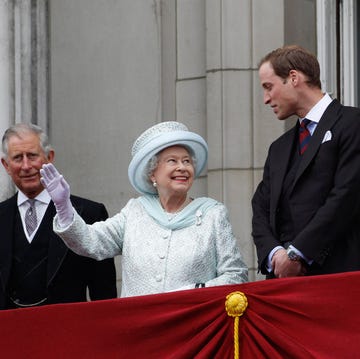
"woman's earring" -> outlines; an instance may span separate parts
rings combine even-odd
[[[157,188],[155,187],[157,187],[157,182],[155,180],[153,183],[153,187]]]

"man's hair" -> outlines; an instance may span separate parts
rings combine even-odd
[[[18,123],[13,125],[6,130],[3,136],[2,141],[2,149],[3,153],[7,158],[8,154],[8,143],[10,138],[14,136],[21,138],[22,134],[31,133],[35,134],[39,137],[40,145],[45,154],[48,155],[49,151],[53,149],[48,140],[48,137],[44,131],[38,126],[34,124],[28,123]]]
[[[266,55],[260,62],[259,67],[268,61],[273,68],[276,75],[285,80],[288,77],[291,70],[296,70],[301,72],[305,75],[307,79],[306,81],[309,86],[321,88],[320,73],[320,67],[316,56],[304,48],[297,45],[288,45],[274,50]]]

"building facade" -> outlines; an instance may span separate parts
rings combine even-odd
[[[359,25],[360,8],[356,0],[101,0],[0,0],[0,133],[15,122],[33,122],[45,128],[56,151],[55,164],[69,181],[73,193],[105,203],[111,215],[117,213],[130,198],[137,195],[129,184],[127,171],[132,143],[143,130],[157,122],[172,120],[183,122],[206,139],[209,145],[209,160],[207,169],[195,184],[193,190],[193,196],[210,196],[225,203],[229,210],[230,218],[250,272],[250,280],[263,279],[257,274],[256,255],[251,236],[251,197],[260,179],[269,144],[289,127],[295,119],[279,122],[263,103],[257,72],[258,61],[269,51],[285,44],[300,44],[317,54],[321,65],[323,88],[345,104],[359,105]],[[0,169],[0,200],[9,197],[14,191],[5,171]]]

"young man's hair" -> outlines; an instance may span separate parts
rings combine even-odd
[[[306,81],[309,86],[321,88],[320,73],[320,68],[318,60],[312,53],[298,45],[288,45],[274,50],[266,55],[260,62],[259,67],[268,61],[274,70],[275,74],[285,80],[288,77],[291,70],[296,70],[301,72],[307,77]]]

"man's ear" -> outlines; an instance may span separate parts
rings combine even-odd
[[[49,163],[53,163],[55,155],[55,154],[54,150],[50,150],[47,156],[47,159]]]
[[[1,159],[1,162],[5,169],[8,174],[10,175],[9,168],[9,166],[7,162],[3,156]]]
[[[299,72],[296,70],[290,70],[289,75],[290,82],[295,86],[298,84],[299,76]]]

